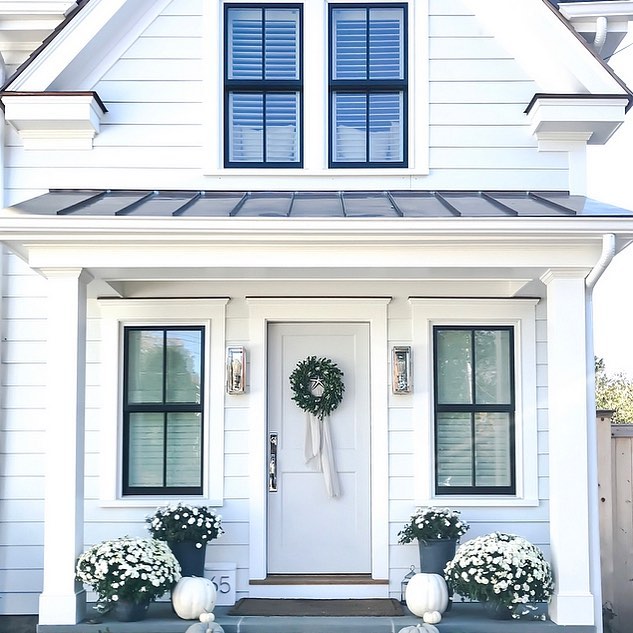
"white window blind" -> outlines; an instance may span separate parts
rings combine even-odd
[[[331,154],[333,163],[404,163],[404,143],[405,17],[404,7],[380,8],[360,7],[356,8],[333,8],[331,15],[332,57],[331,76]]]
[[[300,92],[300,8],[244,8],[230,7],[227,12],[227,122],[228,162],[235,165],[258,164],[296,164],[300,162],[300,149],[299,138],[301,105]]]

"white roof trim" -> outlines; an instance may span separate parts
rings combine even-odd
[[[89,76],[92,70],[103,61],[103,55],[109,56],[113,54],[112,42],[120,41],[130,31],[136,29],[141,30],[147,25],[169,4],[171,0],[91,0],[61,31],[31,63],[7,86],[7,90],[16,91],[75,90],[92,88],[82,85],[82,80]]]
[[[491,34],[496,36],[509,52],[537,84],[539,93],[627,94],[624,87],[564,23],[564,19],[557,16],[554,8],[542,0],[522,0],[516,3],[505,0],[463,0]]]
[[[600,16],[617,18],[626,17],[633,17],[633,0],[604,1],[600,1],[579,3],[565,3],[557,5],[559,10],[567,19],[572,20],[579,17],[600,17]]]

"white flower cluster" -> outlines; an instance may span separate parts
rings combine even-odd
[[[149,530],[154,538],[170,542],[195,541],[196,547],[201,548],[212,540],[221,536],[224,532],[221,526],[222,517],[209,507],[200,507],[179,503],[158,508],[154,515],[146,518]]]
[[[430,507],[419,507],[411,517],[409,522],[398,535],[400,543],[408,543],[414,540],[449,539],[458,539],[469,529],[469,525],[461,520],[459,511],[452,510],[448,508]]]
[[[180,566],[166,543],[154,539],[123,537],[119,539],[104,541],[93,546],[80,556],[77,563],[76,574],[78,580],[93,587],[99,596],[98,609],[108,609],[111,603],[123,599],[138,601],[150,601],[167,592],[180,577]]]
[[[550,566],[539,549],[522,537],[497,532],[468,541],[459,547],[453,560],[448,563],[445,571],[446,579],[460,595],[479,601],[494,600],[510,606],[550,600],[553,588],[553,582]]]

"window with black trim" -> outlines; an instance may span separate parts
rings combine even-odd
[[[329,137],[329,167],[403,167],[407,165],[407,8],[405,4],[376,4],[358,5],[332,4],[329,10]]]
[[[516,486],[515,463],[515,400],[513,340],[514,332],[512,326],[492,327],[434,326],[433,331],[434,361],[435,450],[435,494],[515,494]]]
[[[300,5],[240,4],[225,6],[224,22],[225,44],[224,48],[225,126],[225,167],[302,167],[302,100],[303,90],[302,67],[302,13]]]
[[[173,495],[202,494],[204,378],[204,327],[124,327],[123,442],[123,495],[148,494]]]

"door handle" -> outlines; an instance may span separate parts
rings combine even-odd
[[[269,492],[277,492],[278,489],[277,484],[277,458],[278,438],[278,434],[270,432],[269,435],[269,459],[268,488]]]

